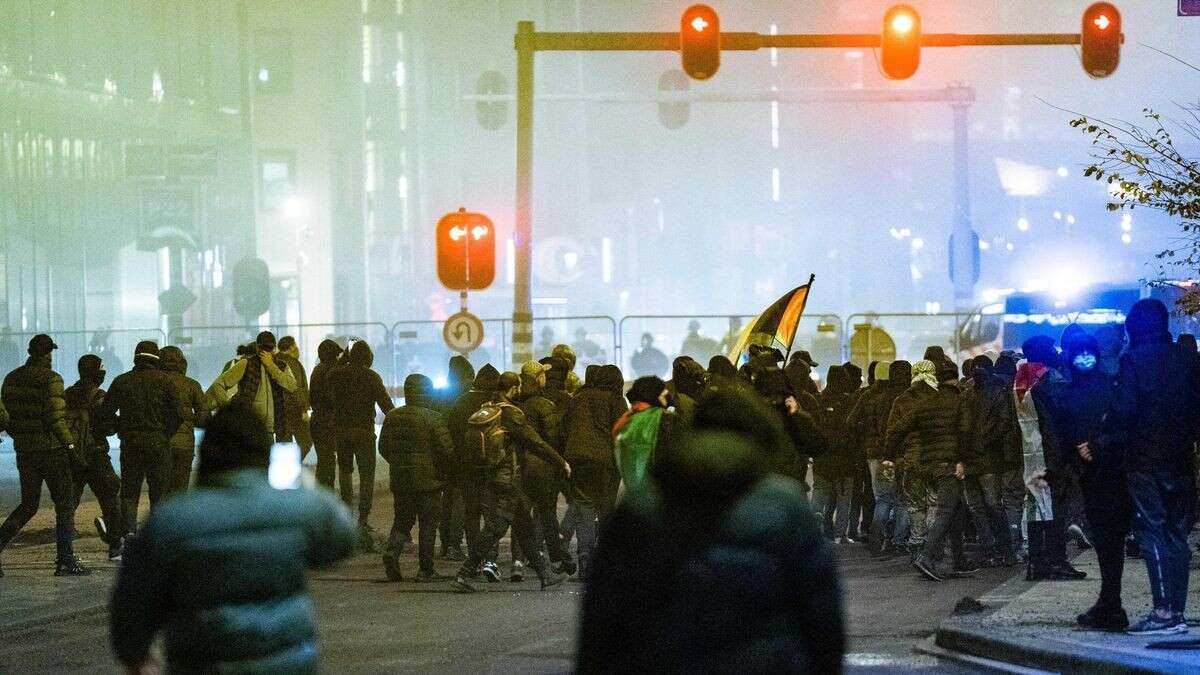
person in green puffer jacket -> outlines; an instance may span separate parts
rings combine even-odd
[[[613,426],[615,458],[621,478],[621,495],[641,489],[659,448],[669,445],[675,422],[675,414],[667,410],[668,387],[662,379],[655,375],[637,379],[627,394],[631,407]]]
[[[268,482],[270,438],[261,419],[248,402],[236,401],[217,413],[210,421],[200,447],[196,489],[175,496],[153,511],[141,532],[127,544],[110,603],[110,636],[117,661],[130,672],[145,672],[156,666],[148,650],[158,634],[163,632],[168,672],[311,673],[319,671],[315,606],[306,588],[306,570],[325,567],[352,555],[355,533],[348,510],[325,490],[275,489]]]

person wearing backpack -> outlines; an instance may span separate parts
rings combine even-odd
[[[468,557],[459,570],[453,585],[461,592],[474,592],[468,580],[511,526],[514,543],[525,552],[540,580],[543,590],[561,583],[568,577],[551,569],[545,557],[534,543],[531,507],[522,490],[522,471],[526,453],[532,453],[561,470],[566,476],[570,477],[570,465],[537,434],[522,411],[513,402],[521,392],[521,380],[519,374],[507,372],[499,376],[495,398],[470,417],[464,444],[481,470],[484,478],[483,505],[485,525],[476,542],[471,545]]]

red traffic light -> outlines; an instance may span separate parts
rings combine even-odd
[[[921,33],[920,16],[913,7],[906,5],[897,5],[890,8],[884,16],[881,38],[881,53],[880,64],[885,76],[891,79],[907,79],[917,72],[920,59]]]
[[[681,17],[680,38],[680,47],[683,69],[693,79],[704,80],[711,78],[720,67],[720,21],[718,13],[707,5],[697,4],[685,10]]]
[[[436,228],[437,265],[439,280],[450,290],[484,290],[493,283],[495,274],[495,227],[487,216],[479,213],[470,213],[461,208],[456,212],[447,214],[440,219]]]
[[[1119,65],[1121,43],[1123,39],[1120,13],[1113,4],[1106,2],[1099,2],[1088,7],[1083,14],[1081,34],[1081,57],[1083,68],[1088,75],[1094,78],[1103,78],[1113,73]]]

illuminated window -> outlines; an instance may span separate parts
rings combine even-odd
[[[259,200],[261,208],[266,211],[281,211],[288,199],[295,194],[295,157],[292,151],[265,151],[259,153]]]

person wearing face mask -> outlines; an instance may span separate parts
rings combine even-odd
[[[1085,627],[1110,631],[1123,631],[1128,625],[1128,618],[1121,601],[1121,582],[1124,564],[1124,540],[1130,529],[1131,509],[1130,500],[1122,470],[1122,449],[1119,442],[1105,426],[1105,418],[1115,398],[1112,380],[1099,367],[1100,346],[1094,337],[1084,334],[1067,343],[1065,354],[1070,380],[1061,393],[1060,406],[1062,413],[1062,453],[1079,471],[1086,516],[1092,528],[1092,540],[1100,567],[1101,587],[1099,598],[1093,607],[1078,617],[1079,624]]]
[[[75,502],[79,503],[85,486],[90,487],[100,506],[102,515],[93,521],[102,540],[108,547],[109,560],[121,560],[123,538],[120,529],[123,522],[119,495],[120,481],[112,465],[107,438],[92,423],[107,393],[101,387],[106,377],[102,359],[96,354],[86,354],[78,360],[79,380],[64,391],[66,421],[74,437],[78,449],[74,472]]]

